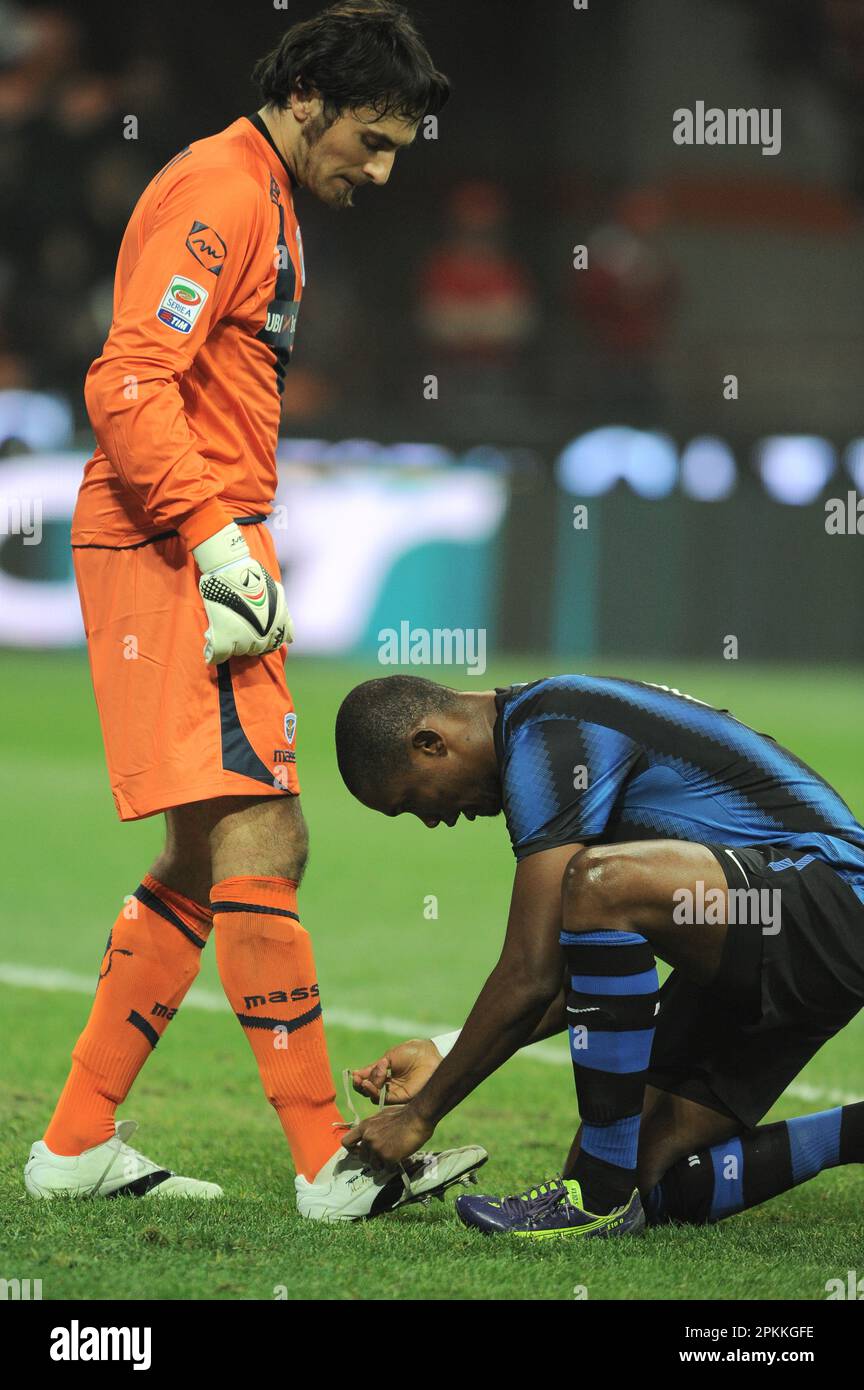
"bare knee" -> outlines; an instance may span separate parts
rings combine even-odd
[[[183,814],[192,808],[180,807],[166,811],[166,836],[164,848],[151,866],[150,873],[160,883],[206,908],[208,904],[212,881],[209,839],[206,829],[199,824],[195,816]]]
[[[579,931],[619,927],[629,899],[631,874],[626,855],[616,846],[598,846],[585,847],[576,853],[566,867],[562,881],[562,912],[564,930]]]
[[[282,877],[300,881],[308,859],[308,831],[298,797],[276,797],[236,800],[213,825],[210,837],[213,881],[235,876]]]
[[[209,904],[211,881],[210,858],[208,853],[204,859],[196,860],[183,855],[173,854],[166,849],[153,863],[149,871],[151,876],[166,887],[182,895],[203,908],[207,908]]]

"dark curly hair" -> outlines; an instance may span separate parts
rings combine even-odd
[[[351,0],[333,5],[311,19],[292,25],[277,46],[256,64],[252,74],[265,104],[285,109],[293,92],[318,94],[323,100],[325,117],[329,124],[345,112],[371,107],[377,120],[392,116],[412,123],[441,110],[450,95],[449,79],[437,70],[407,10],[390,0]]]

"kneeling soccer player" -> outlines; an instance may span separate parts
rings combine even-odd
[[[857,1013],[864,1001],[864,830],[832,786],[790,752],[723,711],[662,686],[571,674],[488,692],[461,693],[415,677],[395,676],[358,685],[344,700],[336,724],[337,757],[346,786],[367,806],[391,817],[409,811],[431,828],[504,812],[517,864],[504,948],[461,1032],[443,1043],[415,1039],[354,1074],[355,1089],[375,1098],[389,1066],[391,1100],[407,1103],[361,1122],[342,1141],[373,1163],[392,1163],[428,1139],[439,1120],[519,1048],[569,1028],[581,1126],[561,1176],[510,1197],[460,1197],[456,1210],[469,1227],[524,1236],[622,1236],[665,1221],[708,1223],[755,1205],[835,1165],[864,1161],[864,1102],[757,1128],[760,1120],[816,1051]],[[659,990],[657,956],[675,968]]]

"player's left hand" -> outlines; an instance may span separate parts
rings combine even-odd
[[[443,1060],[433,1041],[429,1039],[412,1039],[390,1049],[377,1062],[351,1071],[353,1089],[376,1103],[380,1101],[382,1089],[386,1083],[386,1105],[403,1105],[417,1095]]]
[[[359,1156],[374,1169],[391,1168],[422,1147],[434,1131],[434,1126],[418,1115],[409,1104],[390,1111],[384,1110],[373,1116],[364,1119],[345,1134],[342,1140],[343,1147]]]

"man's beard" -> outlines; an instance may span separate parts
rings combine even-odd
[[[307,148],[307,153],[306,157],[308,162],[309,153],[317,144],[333,123],[322,112],[302,124],[301,131],[301,138]]]
[[[305,146],[304,173],[303,183],[315,193],[314,183],[310,183],[308,175],[313,151],[334,121],[326,117],[323,112],[306,122],[301,129],[301,139]],[[352,206],[353,188],[341,183],[339,195],[322,197],[323,189],[317,193],[330,208],[341,209]]]

